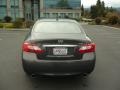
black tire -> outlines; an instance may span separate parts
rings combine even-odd
[[[28,66],[27,65],[24,61],[22,61],[23,69],[26,74],[30,76],[31,74],[32,76],[32,73]]]

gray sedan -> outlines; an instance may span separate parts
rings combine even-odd
[[[25,41],[23,42],[22,49],[22,62],[24,71],[29,75],[34,74],[44,75],[55,76],[74,75],[85,74],[89,74],[94,70],[96,58],[95,51],[95,46],[96,46],[86,34],[83,29],[81,25],[77,22],[73,20],[65,19],[41,19],[43,20],[38,20],[34,25],[27,36],[26,37]]]

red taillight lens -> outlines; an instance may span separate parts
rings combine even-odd
[[[89,43],[91,44],[86,44],[82,46],[79,48],[79,52],[82,54],[86,53],[95,52],[95,47],[97,46],[93,43]]]
[[[23,42],[22,50],[25,52],[29,52],[39,54],[44,53],[44,50],[43,50],[36,45],[34,44],[28,43],[30,42],[25,42],[24,44]]]

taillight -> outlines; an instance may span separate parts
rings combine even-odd
[[[95,52],[95,47],[97,46],[93,43],[89,43],[91,44],[86,44],[82,45],[79,49],[79,52],[82,54],[86,53]]]
[[[29,52],[33,53],[40,54],[44,53],[44,50],[43,50],[36,45],[34,44],[29,43],[31,42],[25,42],[24,44],[23,42],[22,50],[25,52]]]

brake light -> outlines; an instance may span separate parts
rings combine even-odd
[[[25,52],[29,52],[39,54],[44,53],[44,50],[43,50],[36,45],[34,44],[29,43],[31,42],[25,42],[24,44],[23,42],[22,50]]]
[[[95,52],[95,47],[97,46],[93,43],[89,43],[91,44],[86,44],[82,46],[79,48],[79,52],[82,54],[86,53]]]

